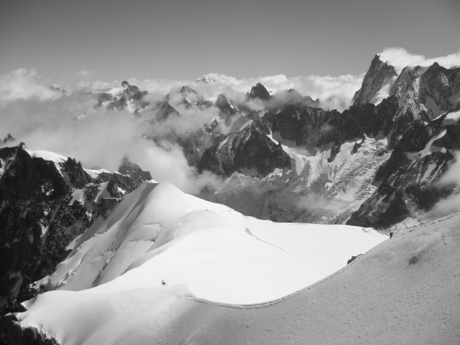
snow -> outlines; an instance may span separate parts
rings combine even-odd
[[[372,103],[376,105],[380,104],[382,101],[390,96],[390,91],[392,86],[396,80],[398,76],[395,76],[391,78],[387,78],[387,80],[380,89],[376,92],[375,93],[370,101],[370,103]]]
[[[82,189],[75,189],[72,193],[72,197],[69,203],[69,205],[71,205],[76,201],[80,203],[82,205],[84,205],[85,201],[84,196],[84,190]]]
[[[52,162],[55,166],[58,172],[62,175],[61,166],[65,161],[67,161],[68,157],[65,157],[56,153],[51,152],[42,150],[33,151],[29,150],[26,150],[31,157],[35,157],[44,159],[44,160]]]
[[[448,114],[447,115],[444,120],[443,123],[443,125],[456,124],[456,122],[460,120],[460,111],[456,111]]]
[[[112,324],[108,329],[117,328],[120,322],[130,324],[122,308],[142,309],[147,297],[155,307],[137,320],[141,325],[177,298],[237,305],[250,305],[270,302],[290,295],[324,278],[345,266],[350,257],[367,251],[388,238],[372,230],[349,226],[274,223],[245,216],[225,206],[208,202],[183,193],[168,183],[145,183],[128,195],[102,225],[89,228],[80,238],[71,255],[59,265],[48,281],[59,289],[47,293],[28,303],[30,310],[23,315],[24,324],[42,327],[67,343],[94,343],[94,339],[101,339],[103,324]],[[75,337],[74,328],[89,326],[86,317],[94,321],[87,333]],[[166,287],[161,284],[162,280],[166,281]],[[111,343],[106,339],[100,343]]]
[[[111,173],[107,170],[103,169],[88,169],[84,168],[84,171],[87,173],[94,179],[98,178],[98,175],[102,173]]]
[[[26,150],[32,158],[33,157],[41,158],[47,161],[50,161],[57,164],[64,163],[68,158],[63,156],[56,153],[51,152],[42,150],[32,151],[30,150]]]
[[[114,97],[118,95],[123,93],[124,88],[122,87],[116,87],[112,88],[106,91],[105,92],[112,95]]]
[[[428,155],[432,152],[439,150],[434,147],[433,144],[435,141],[441,138],[446,134],[446,130],[444,129],[438,134],[429,141],[426,145],[422,151],[420,151],[420,157],[424,157]]]
[[[157,269],[151,260],[106,284],[80,292],[58,291],[46,293],[27,303],[28,311],[19,315],[23,326],[37,327],[64,344],[311,344],[457,344],[460,340],[460,310],[458,306],[458,292],[460,288],[460,276],[458,272],[460,233],[456,230],[460,225],[460,214],[425,224],[420,228],[402,229],[393,239],[385,241],[335,274],[293,294],[255,305],[232,305],[215,303],[195,297],[187,284],[174,284],[168,281],[166,286],[144,284]],[[281,242],[277,226],[271,226],[267,233],[262,223],[259,228],[237,233],[233,240],[246,234],[253,243],[264,244],[263,251],[284,249],[293,255],[308,252],[309,248],[302,249],[302,245],[288,239],[296,233],[302,233],[302,225],[292,225]],[[178,238],[180,247],[170,246],[164,253],[176,250],[176,254],[156,263],[172,267],[180,264],[181,256],[199,241],[214,242],[213,230],[195,231],[189,241]],[[212,267],[234,268],[228,261],[214,260]],[[238,290],[228,292],[233,295],[242,290],[251,289],[249,282],[241,281]],[[216,280],[223,277],[225,281],[217,283],[225,287],[230,272],[221,270]],[[195,253],[205,260],[206,256],[217,254],[211,247],[209,252]],[[273,262],[267,260],[265,270],[276,272]],[[220,240],[232,240],[232,233],[228,230]],[[362,237],[359,229],[354,228],[355,236]],[[252,225],[259,223],[254,219],[248,219]],[[150,267],[139,274],[145,264]],[[182,270],[182,275],[189,275],[188,270]],[[274,289],[271,284],[264,289]],[[250,265],[251,258],[244,258]],[[130,279],[121,279],[128,274]]]
[[[97,236],[82,241],[71,257],[59,266],[57,272],[50,277],[54,284],[65,281],[61,289],[76,291],[98,285],[102,289],[120,290],[120,286],[139,286],[147,287],[158,286],[163,279],[174,285],[188,285],[189,291],[197,297],[223,303],[246,304],[259,303],[282,297],[315,282],[341,268],[352,255],[365,251],[387,238],[373,231],[364,231],[360,228],[344,226],[329,226],[298,224],[278,224],[246,217],[224,206],[207,202],[182,193],[171,185],[147,183],[122,203],[116,213],[105,222],[96,232]],[[116,278],[117,284],[100,285]]]

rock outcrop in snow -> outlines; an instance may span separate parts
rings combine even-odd
[[[21,146],[0,148],[0,221],[1,225],[0,278],[1,295],[0,304],[2,308],[14,308],[16,298],[20,301],[30,298],[39,291],[28,285],[53,271],[56,265],[70,249],[68,245],[90,225],[105,218],[114,207],[123,199],[124,195],[138,187],[143,181],[151,179],[150,173],[144,172],[126,159],[120,167],[121,173],[113,173],[103,170],[91,170],[83,168],[81,164],[73,159],[45,151],[27,151],[22,144]]]

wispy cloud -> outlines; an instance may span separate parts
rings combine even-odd
[[[80,77],[85,78],[90,76],[94,73],[93,72],[92,70],[87,70],[83,69],[81,70],[76,74]]]
[[[0,138],[4,138],[10,132],[18,141],[23,141],[32,150],[47,150],[75,158],[80,161],[87,167],[102,167],[113,171],[117,169],[123,156],[127,155],[133,161],[151,172],[154,179],[172,183],[187,192],[194,194],[199,192],[203,187],[216,185],[220,182],[219,178],[209,173],[198,175],[196,169],[188,164],[181,147],[167,142],[158,144],[142,136],[149,131],[148,124],[126,111],[112,111],[104,109],[93,109],[96,102],[95,97],[89,94],[76,92],[64,94],[60,92],[58,97],[51,93],[35,80],[34,74],[20,72],[20,77],[26,76],[32,84],[22,83],[20,88],[28,93],[8,98],[0,109]],[[200,119],[195,117],[188,122],[191,128]],[[208,114],[202,114],[204,118]]]
[[[460,193],[454,193],[448,197],[439,201],[433,208],[428,215],[434,218],[441,216],[447,215],[452,213],[460,211]],[[460,152],[455,153],[455,159],[447,171],[438,182],[438,186],[444,187],[449,186],[455,186],[460,190]]]
[[[22,68],[13,71],[6,75],[0,77],[0,106],[4,106],[9,102],[19,100],[31,99],[34,98],[38,100],[47,100],[56,99],[62,96],[62,93],[58,92],[45,84],[42,77],[37,72],[35,69],[26,69]]]
[[[397,47],[389,47],[391,48],[386,48],[379,54],[382,61],[387,62],[391,65],[394,66],[398,73],[406,66],[429,66],[436,62],[440,65],[446,68],[450,68],[456,66],[460,66],[460,51],[449,55],[432,58],[428,58],[423,55],[418,55],[410,53],[403,48]]]

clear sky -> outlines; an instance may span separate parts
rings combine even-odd
[[[403,47],[412,53],[433,57],[454,53],[460,49],[460,0],[277,0],[190,0],[186,1],[172,0],[77,0],[73,1],[55,0],[0,0],[0,76],[18,68],[34,68],[57,82],[75,76],[82,70],[93,71],[89,78],[95,80],[108,80],[133,78],[144,79],[193,79],[210,72],[222,73],[240,78],[280,74],[289,76],[360,74],[366,71],[373,56],[387,47]]]

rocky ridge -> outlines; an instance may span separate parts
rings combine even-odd
[[[441,153],[430,151],[411,165],[403,157],[426,151],[425,146],[443,131],[455,134],[457,121],[450,121],[450,128],[443,125],[436,130],[430,129],[436,127],[432,121],[439,116],[457,111],[460,107],[460,68],[446,69],[436,63],[429,67],[407,66],[398,74],[395,68],[375,55],[359,89],[354,96],[354,104],[345,111],[324,110],[319,107],[320,103],[291,89],[273,95],[259,82],[246,95],[246,99],[237,101],[225,94],[220,94],[214,104],[205,101],[203,96],[186,85],[168,95],[157,114],[165,121],[173,114],[174,121],[181,121],[180,107],[201,110],[214,106],[219,110],[219,117],[199,131],[178,133],[173,129],[160,137],[181,146],[189,163],[200,171],[207,170],[227,178],[225,184],[214,191],[204,190],[201,196],[210,200],[224,203],[250,215],[280,221],[344,222],[369,226],[387,227],[417,213],[416,209],[428,210],[452,188],[439,189],[436,183],[448,168],[458,144],[455,135],[447,134],[443,136],[450,144],[437,140]],[[365,213],[377,208],[377,200],[388,200],[396,205],[390,207],[395,212],[372,212],[372,220],[366,219]],[[364,189],[358,186],[342,189],[353,180],[359,180]],[[444,168],[435,170],[436,174],[428,178],[427,172],[433,166]],[[367,167],[365,171],[358,171],[359,163]],[[408,191],[402,193],[403,185],[411,186]],[[342,195],[342,201],[337,201],[337,195]],[[318,206],[306,205],[305,200]],[[199,83],[212,83],[208,79]],[[416,201],[422,198],[432,201]],[[411,183],[410,178],[420,182]],[[158,135],[151,138],[159,141]],[[246,205],[242,210],[238,205]]]
[[[39,291],[39,285],[34,288],[29,285],[42,278],[53,271],[56,265],[71,248],[70,243],[88,227],[99,219],[104,219],[115,206],[123,199],[125,194],[131,192],[144,181],[151,179],[150,173],[142,171],[139,167],[125,159],[117,172],[113,173],[103,170],[91,170],[83,168],[81,164],[73,159],[41,151],[28,151],[22,143],[18,146],[0,148],[0,221],[2,225],[1,240],[0,280],[1,292],[1,306],[4,310],[15,308],[17,300],[22,301],[30,298]]]

